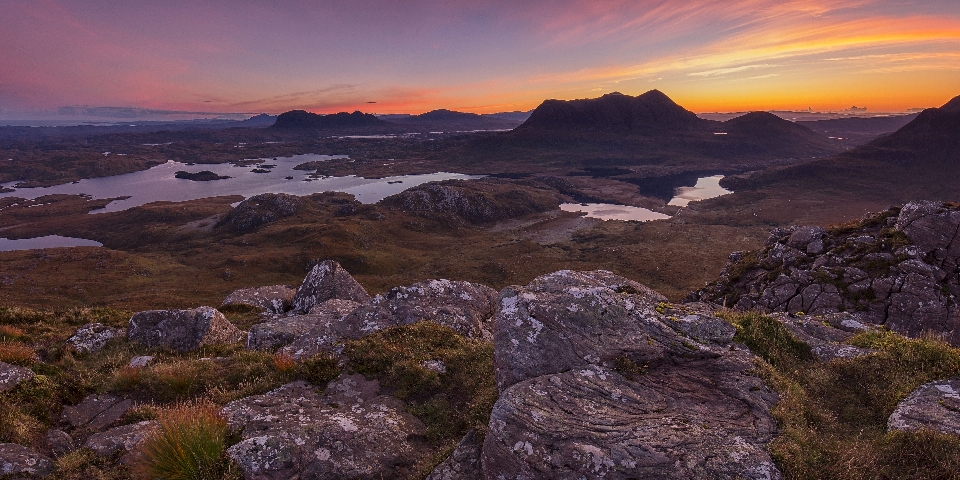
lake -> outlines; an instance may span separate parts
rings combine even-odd
[[[719,182],[725,176],[721,175],[714,175],[714,176],[698,178],[695,186],[691,187],[686,186],[677,188],[675,196],[670,200],[669,205],[685,207],[692,201],[696,201],[703,200],[729,194],[733,192],[720,186]]]
[[[66,237],[55,235],[48,235],[48,236],[24,239],[17,239],[13,240],[5,238],[0,238],[0,251],[9,251],[39,249],[48,248],[90,246],[100,247],[102,244],[98,242],[90,240],[78,238]]]
[[[571,212],[581,212],[586,213],[586,217],[604,220],[639,221],[643,222],[647,221],[667,219],[672,217],[644,208],[613,204],[595,203],[568,203],[560,205],[561,210]],[[713,175],[715,176],[698,178],[694,187],[677,187],[673,198],[669,201],[668,205],[686,207],[691,202],[713,198],[734,192],[722,188],[719,184],[724,175]]]
[[[83,194],[95,199],[130,197],[112,202],[105,208],[90,213],[116,212],[156,201],[178,202],[218,196],[237,195],[248,197],[264,193],[283,193],[302,196],[325,191],[351,192],[361,203],[374,203],[385,197],[426,182],[454,179],[473,179],[479,176],[442,172],[419,175],[406,175],[374,179],[353,176],[312,178],[313,171],[293,170],[301,163],[347,157],[307,154],[273,159],[263,159],[259,165],[240,166],[229,163],[221,164],[200,164],[190,165],[173,161],[142,171],[115,176],[84,179],[74,183],[38,188],[16,188],[14,192],[1,193],[0,197],[18,197],[30,199],[53,194]],[[196,173],[205,170],[232,178],[208,181],[194,181],[174,177],[177,171]],[[13,189],[16,181],[1,185]],[[253,173],[254,168],[262,173]]]

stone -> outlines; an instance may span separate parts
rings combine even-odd
[[[133,368],[143,368],[147,366],[155,360],[154,356],[147,355],[145,356],[136,356],[131,359],[128,364],[128,367]]]
[[[421,362],[420,367],[442,374],[447,372],[446,366],[443,362],[439,360],[434,360],[432,359]]]
[[[426,430],[420,421],[405,411],[403,404],[395,398],[376,394],[377,382],[367,382],[361,375],[343,376],[326,387],[329,396],[318,392],[314,386],[304,382],[290,383],[265,394],[244,398],[227,404],[221,411],[231,429],[240,432],[241,440],[226,451],[238,465],[246,478],[271,479],[307,478],[318,479],[362,478],[400,478],[409,476],[416,461],[428,452],[428,447],[417,438]]]
[[[425,480],[483,480],[483,474],[481,468],[481,460],[482,446],[476,437],[475,432],[472,430],[463,437],[449,457],[442,462],[427,476]]]
[[[218,223],[216,227],[225,227],[237,233],[247,233],[255,231],[263,226],[289,216],[295,215],[302,207],[303,201],[297,196],[279,193],[264,193],[244,200],[234,208]]]
[[[0,392],[8,391],[13,389],[21,383],[30,380],[35,376],[32,370],[27,368],[8,364],[0,361]]]
[[[911,431],[922,429],[928,429],[952,435],[960,435],[960,376],[932,382],[920,386],[911,393],[907,398],[900,402],[888,420],[887,426],[888,430]]]
[[[127,331],[127,336],[130,341],[135,341],[149,347],[163,347],[182,352],[193,350],[206,345],[230,344],[242,342],[246,336],[220,312],[212,307],[203,306],[194,309],[186,310],[159,310],[138,312],[131,317]]]
[[[463,281],[439,280],[430,280],[403,287],[396,287],[383,294],[378,295],[352,312],[344,321],[359,326],[363,335],[389,327],[410,324],[420,321],[430,321],[451,328],[464,337],[487,339],[493,337],[488,323],[496,308],[497,292],[487,286]]]
[[[67,344],[71,346],[79,353],[87,353],[96,352],[102,349],[111,339],[123,337],[123,331],[119,329],[107,326],[100,323],[91,323],[81,327],[67,340]]]
[[[120,451],[133,452],[135,448],[148,438],[150,434],[158,428],[159,422],[150,420],[127,425],[119,426],[100,433],[93,434],[84,442],[84,447],[92,450],[99,455],[108,456]]]
[[[58,429],[50,429],[44,437],[44,445],[49,452],[56,458],[64,455],[74,450],[75,448],[75,444],[73,439],[70,435],[63,431]]]
[[[61,415],[61,419],[72,426],[78,428],[85,428],[92,431],[98,431],[115,423],[120,419],[134,406],[131,400],[107,394],[93,394],[84,398],[77,406],[65,406]]]
[[[344,317],[358,307],[359,303],[347,300],[333,299],[312,307],[309,314],[266,317],[268,321],[251,326],[247,341],[247,349],[272,350],[295,343],[295,345],[283,353],[296,359],[311,356],[322,351],[333,351],[342,340],[358,338],[351,327],[341,321]]]
[[[296,290],[284,285],[276,285],[239,289],[234,291],[224,299],[222,306],[231,305],[246,305],[259,308],[269,313],[280,314],[290,309]]]
[[[44,456],[32,449],[21,445],[10,443],[0,443],[0,475],[9,475],[15,478],[26,478],[44,477],[50,474],[53,469],[53,463],[48,457]]]
[[[776,319],[786,326],[797,339],[809,345],[813,354],[820,360],[828,361],[838,358],[853,358],[873,353],[877,350],[858,347],[843,343],[853,337],[853,332],[868,328],[857,320],[856,315],[849,313],[841,313],[820,317],[809,315],[794,315],[776,312],[769,315]]]
[[[334,260],[326,260],[313,267],[297,290],[292,301],[292,313],[299,314],[309,313],[312,307],[332,299],[348,300],[360,303],[367,302],[371,298],[364,288]]]
[[[806,250],[810,253],[820,253],[818,252],[809,252],[808,248],[812,242],[819,240],[821,241],[820,246],[822,252],[822,239],[826,236],[826,232],[823,228],[816,226],[802,226],[795,229],[788,239],[786,244],[791,247],[802,250]]]

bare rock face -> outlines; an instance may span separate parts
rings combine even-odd
[[[764,248],[760,251],[733,255],[717,281],[692,295],[693,299],[701,299],[740,309],[823,315],[844,312],[856,312],[862,322],[881,325],[908,336],[937,335],[955,346],[960,345],[960,311],[957,300],[960,295],[960,209],[944,202],[912,202],[866,218],[858,224],[826,230],[819,227],[800,227],[780,228],[773,231]]]
[[[67,340],[67,344],[71,346],[77,351],[81,353],[87,353],[99,351],[111,340],[115,338],[123,338],[123,330],[104,325],[100,323],[91,323],[81,327]]]
[[[232,430],[242,430],[242,441],[228,449],[228,454],[243,470],[245,478],[269,479],[309,478],[316,479],[367,478],[403,478],[411,473],[412,463],[427,452],[427,448],[415,439],[426,429],[421,422],[405,411],[402,403],[392,397],[376,395],[378,386],[359,375],[345,376],[330,384],[324,394],[318,393],[316,387],[304,382],[294,382],[267,393],[231,402],[221,410]]]
[[[493,409],[482,452],[484,478],[569,479],[693,478],[698,479],[781,479],[765,448],[777,431],[769,409],[778,397],[751,374],[753,355],[731,344],[735,331],[730,324],[713,316],[707,304],[668,305],[662,296],[641,285],[605,271],[585,272],[562,271],[539,277],[525,287],[509,287],[500,292],[500,307],[494,321],[495,366],[500,396]]]
[[[481,456],[482,446],[475,436],[474,431],[470,430],[460,442],[450,456],[439,465],[427,476],[425,480],[484,480],[481,468]]]
[[[487,286],[462,281],[440,280],[430,280],[403,287],[396,287],[383,294],[378,295],[352,312],[343,322],[358,325],[362,333],[366,334],[389,327],[410,324],[424,320],[428,320],[454,329],[461,335],[472,338],[490,338],[491,334],[488,319],[495,313],[497,292]]]
[[[343,341],[356,339],[363,335],[357,325],[342,320],[361,304],[348,300],[333,299],[312,307],[310,313],[301,317],[310,319],[308,324],[298,331],[296,338],[280,349],[280,353],[288,356],[297,360],[310,357],[321,352],[328,352],[341,353]]]
[[[872,324],[863,324],[858,315],[847,312],[819,316],[795,315],[778,312],[770,315],[786,326],[797,339],[809,345],[813,354],[821,360],[827,361],[839,358],[853,358],[876,352],[874,350],[848,345],[844,343],[858,332],[875,328]]]
[[[0,392],[11,390],[24,381],[28,381],[34,377],[33,371],[27,368],[8,364],[0,361]]]
[[[292,313],[299,314],[308,313],[312,307],[332,299],[338,299],[354,301],[360,303],[365,302],[371,298],[364,288],[334,260],[326,260],[313,267],[297,290],[292,302]]]
[[[118,451],[133,452],[135,448],[143,442],[159,425],[157,421],[143,421],[133,424],[125,425],[116,427],[103,432],[92,435],[84,442],[84,447],[92,450],[98,454],[104,456],[112,455]]]
[[[74,450],[75,446],[73,438],[64,431],[56,429],[51,429],[46,433],[43,444],[46,450],[50,452],[53,456],[57,458],[66,454]]]
[[[115,423],[121,418],[134,406],[131,400],[107,394],[94,394],[86,397],[76,406],[65,406],[61,415],[63,421],[76,428],[85,428],[92,431],[98,431]]]
[[[900,403],[888,419],[887,429],[892,430],[910,431],[921,429],[929,429],[948,434],[960,435],[960,376],[925,384],[919,387]]]
[[[131,317],[127,331],[127,339],[138,342],[150,347],[164,347],[183,352],[193,350],[204,345],[210,345],[238,343],[244,340],[244,334],[216,309],[204,306],[188,310],[161,310],[138,312]]]
[[[17,444],[7,443],[0,443],[0,475],[9,475],[14,478],[33,478],[44,477],[50,474],[53,468],[53,463],[50,459],[31,449]]]
[[[296,291],[285,285],[276,285],[274,286],[267,286],[241,289],[234,291],[223,301],[222,305],[247,305],[259,308],[269,313],[280,314],[290,309]]]
[[[218,223],[218,227],[225,227],[237,233],[246,233],[254,231],[265,225],[285,217],[293,216],[302,208],[303,201],[297,196],[285,194],[265,193],[248,198],[241,202]]]

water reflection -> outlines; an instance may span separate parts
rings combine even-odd
[[[0,238],[0,251],[10,251],[67,247],[92,246],[99,247],[103,245],[98,242],[85,239],[59,236],[57,235],[48,235],[48,236],[24,239],[14,239]]]
[[[607,220],[639,221],[643,222],[670,218],[670,216],[653,211],[645,208],[621,205],[596,203],[589,203],[585,204],[575,203],[566,203],[560,205],[561,210],[569,212],[586,212],[586,217]]]
[[[686,207],[692,201],[698,201],[713,198],[733,192],[720,186],[719,182],[725,176],[720,175],[699,178],[694,187],[678,187],[676,194],[667,205]]]

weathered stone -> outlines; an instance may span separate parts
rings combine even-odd
[[[64,455],[74,450],[76,448],[72,437],[64,431],[56,429],[50,429],[44,437],[44,445],[49,452],[56,458]]]
[[[887,429],[892,430],[910,431],[921,429],[928,429],[955,435],[960,435],[960,376],[948,379],[932,382],[920,386],[898,405],[888,420]]]
[[[770,316],[776,319],[786,326],[797,339],[811,346],[811,351],[817,358],[827,361],[838,358],[852,358],[874,353],[874,350],[849,345],[844,343],[854,335],[853,331],[868,328],[857,320],[855,315],[848,313],[834,314],[822,317],[803,315],[793,315],[782,313],[772,313]],[[847,328],[837,328],[844,324]]]
[[[378,295],[352,312],[343,322],[359,326],[362,333],[367,334],[387,327],[410,324],[426,320],[450,327],[461,335],[473,338],[491,338],[489,323],[496,307],[497,292],[486,286],[463,281],[437,280],[430,280],[403,287],[396,287],[383,294]]]
[[[264,193],[244,200],[232,210],[218,223],[217,227],[226,227],[238,233],[246,233],[254,231],[267,224],[296,214],[302,206],[303,200],[293,195],[279,193]]]
[[[406,412],[399,400],[385,396],[375,396],[376,385],[357,376],[345,376],[330,384],[328,396],[318,393],[315,387],[303,382],[294,382],[267,393],[231,402],[221,410],[232,430],[242,430],[242,440],[228,449],[228,454],[241,468],[246,478],[270,479],[308,478],[317,479],[364,478],[401,478],[409,475],[413,465],[428,449],[416,439],[425,429],[421,422]]]
[[[803,226],[797,228],[790,236],[786,244],[791,247],[806,251],[807,253],[816,254],[821,252],[823,248],[823,244],[822,240],[827,235],[823,228],[815,226]],[[811,251],[811,244],[816,241],[820,242],[814,249],[819,251]]]
[[[483,480],[483,474],[481,468],[481,454],[482,446],[478,441],[472,429],[459,443],[450,456],[439,465],[427,476],[425,480]]]
[[[292,313],[301,314],[308,313],[312,307],[332,299],[348,300],[363,303],[370,299],[369,295],[359,283],[334,260],[326,260],[313,267],[297,290],[292,301]]]
[[[125,425],[116,427],[103,432],[92,435],[84,442],[84,447],[88,448],[100,455],[108,456],[122,450],[127,452],[131,452],[146,439],[159,425],[157,421],[144,421],[133,424]]]
[[[154,356],[147,355],[145,356],[136,356],[131,359],[127,365],[131,368],[144,368],[155,360]]]
[[[27,447],[16,444],[8,443],[0,443],[0,475],[10,475],[15,478],[28,477],[26,478],[44,477],[50,474],[53,468],[53,463],[50,459]]]
[[[230,305],[246,305],[256,307],[270,313],[282,313],[290,309],[296,290],[284,285],[275,285],[241,289],[236,290],[226,297],[222,304],[223,306]]]
[[[244,341],[245,335],[220,312],[212,307],[205,306],[189,310],[156,310],[135,313],[130,319],[127,331],[128,340],[139,342],[149,347],[164,347],[183,352],[193,350],[205,345],[230,344]]]
[[[8,364],[0,361],[0,392],[11,390],[24,381],[28,381],[34,377],[33,371],[27,368]]]
[[[67,340],[67,344],[71,346],[79,353],[86,353],[95,352],[101,350],[111,339],[123,337],[123,331],[119,329],[107,326],[100,323],[91,323],[81,327]]]
[[[345,317],[360,305],[356,302],[345,300],[333,299],[312,307],[309,314],[300,316],[306,328],[300,330],[293,341],[280,349],[279,353],[298,360],[310,357],[322,352],[341,353],[343,346],[343,342],[361,337],[363,334],[357,325],[343,321]]]
[[[447,372],[446,366],[443,362],[439,360],[434,360],[432,359],[421,362],[420,367],[442,374]]]
[[[95,394],[85,397],[77,406],[64,406],[61,419],[74,427],[83,427],[96,432],[117,422],[134,405],[131,400],[111,395],[99,395]]]

